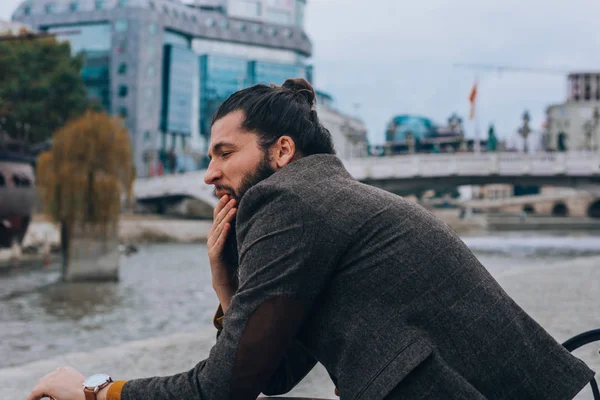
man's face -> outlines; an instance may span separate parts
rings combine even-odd
[[[275,171],[270,164],[268,151],[264,151],[258,144],[256,134],[244,131],[241,127],[244,117],[243,111],[237,111],[227,115],[215,122],[212,128],[208,155],[211,160],[204,179],[206,184],[214,185],[215,193],[219,198],[227,194],[234,198],[239,202],[246,191],[256,184],[272,175]]]

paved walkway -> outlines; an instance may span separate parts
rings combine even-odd
[[[71,365],[85,374],[107,372],[117,379],[123,379],[172,374],[192,368],[196,362],[205,358],[215,339],[214,329],[208,328],[193,334],[184,334],[128,343],[108,349],[103,349],[88,353],[75,353],[52,359],[0,370],[0,399],[23,399],[39,378],[61,365]],[[600,291],[600,257],[576,259],[570,262],[535,268],[503,271],[495,276],[510,295],[560,342],[583,331],[600,327],[600,310],[597,296]],[[289,395],[298,396],[312,396],[334,398],[332,385],[324,369],[319,366]],[[599,345],[591,345],[576,354],[595,370],[600,372]],[[588,387],[579,395],[578,399],[592,398]]]

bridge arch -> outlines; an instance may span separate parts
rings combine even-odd
[[[536,212],[534,205],[530,204],[525,204],[521,210],[528,214],[535,214]]]
[[[593,202],[592,202],[588,208],[587,213],[589,217],[594,218],[600,218],[600,199],[598,199]]]
[[[552,209],[552,216],[563,217],[567,217],[569,214],[569,210],[567,206],[564,202],[559,202],[555,203]]]

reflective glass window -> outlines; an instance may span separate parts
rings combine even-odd
[[[192,50],[172,45],[165,45],[165,64],[163,82],[163,93],[161,119],[161,128],[165,131],[178,133],[186,135],[191,135],[192,105],[194,82],[195,77],[198,73],[197,63],[198,57]]]
[[[186,36],[179,33],[174,32],[170,31],[165,31],[164,34],[163,39],[163,43],[166,44],[171,44],[179,46],[188,47],[189,49],[190,45],[190,39]]]

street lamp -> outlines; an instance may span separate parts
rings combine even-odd
[[[529,127],[530,118],[529,113],[527,110],[525,110],[522,117],[523,122],[523,126],[518,130],[519,135],[523,137],[524,141],[524,152],[528,154],[528,144],[527,140],[530,133],[531,133],[531,129]]]

